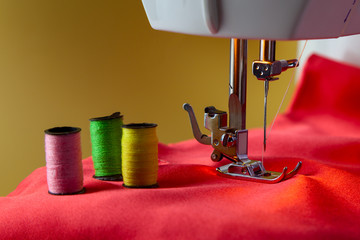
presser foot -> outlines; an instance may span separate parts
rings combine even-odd
[[[283,180],[289,179],[295,175],[299,170],[301,168],[302,162],[298,162],[297,166],[292,171],[287,174],[287,167],[284,167],[283,171],[281,172],[266,171],[263,166],[262,162],[249,160],[246,162],[241,162],[231,163],[217,168],[217,171],[224,175],[228,177],[239,179],[264,183],[277,183]]]

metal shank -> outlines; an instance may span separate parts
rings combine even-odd
[[[230,68],[229,91],[229,96],[234,96],[229,99],[229,127],[241,130],[246,129],[246,103],[247,81],[247,40],[243,39],[238,39],[232,38],[230,42]]]
[[[275,61],[275,55],[276,41],[272,40],[261,40],[260,43],[260,61],[267,61],[271,62]]]

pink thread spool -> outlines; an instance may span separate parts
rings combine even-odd
[[[82,158],[80,134],[81,129],[74,127],[57,127],[45,130],[45,149],[46,157],[47,179],[49,193],[55,195],[66,195],[83,193],[85,190],[83,186],[83,173]]]

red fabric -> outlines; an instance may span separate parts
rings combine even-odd
[[[155,189],[124,189],[121,182],[106,182],[93,179],[94,170],[90,158],[84,160],[84,184],[87,190],[86,194],[71,196],[52,196],[47,193],[46,174],[45,168],[37,169],[19,185],[15,191],[6,197],[0,198],[0,239],[163,239],[356,239],[360,239],[360,81],[360,69],[334,62],[318,56],[312,56],[306,65],[294,100],[287,113],[279,116],[269,139],[264,162],[266,169],[280,171],[285,165],[292,169],[299,160],[303,161],[303,167],[295,177],[277,184],[265,184],[236,180],[219,176],[214,167],[228,163],[224,160],[216,165],[210,161],[211,147],[202,145],[193,140],[169,145],[159,144],[159,156],[160,162],[158,182],[161,188]],[[249,131],[249,152],[251,159],[261,160],[262,129]]]

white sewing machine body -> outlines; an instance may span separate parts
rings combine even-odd
[[[147,15],[152,28],[160,30],[199,35],[228,38],[283,40],[317,39],[332,38],[360,33],[360,9],[352,9],[351,18],[349,16],[351,10],[358,0],[142,0]],[[344,24],[347,25],[343,32]]]
[[[218,172],[232,177],[259,182],[276,183],[294,176],[299,170],[302,163],[298,163],[294,170],[288,173],[286,167],[280,172],[266,171],[261,161],[255,161],[248,159],[248,132],[245,125],[246,113],[247,51],[247,39],[261,39],[259,60],[253,62],[252,73],[260,80],[264,81],[264,139],[263,150],[266,151],[267,96],[270,82],[279,79],[276,77],[289,68],[298,67],[298,59],[284,60],[275,60],[275,53],[276,40],[296,40],[336,38],[360,33],[360,7],[358,7],[360,0],[142,0],[149,22],[154,29],[181,33],[215,37],[231,38],[229,97],[229,122],[227,113],[212,106],[205,108],[205,127],[212,132],[210,136],[201,133],[192,108],[189,104],[184,104],[183,108],[188,112],[194,136],[197,141],[203,144],[210,145],[214,148],[211,159],[216,162],[222,160],[224,157],[234,162],[217,168]]]

